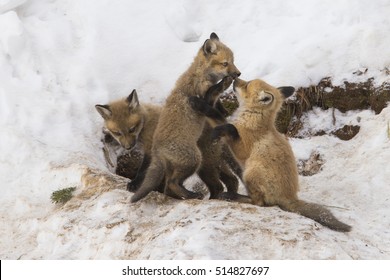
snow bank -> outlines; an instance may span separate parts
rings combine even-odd
[[[390,38],[387,34],[390,26],[390,5],[388,1],[319,1],[299,0],[292,2],[264,0],[239,2],[235,1],[124,1],[93,0],[77,1],[22,1],[0,0],[0,124],[2,135],[0,142],[0,175],[2,179],[0,203],[0,258],[7,258],[245,258],[389,258],[389,234],[385,220],[389,213],[388,184],[390,173],[388,169],[389,143],[386,131],[389,109],[376,116],[369,112],[361,112],[361,132],[352,141],[345,143],[330,137],[318,137],[291,141],[298,158],[307,158],[311,150],[319,150],[327,161],[323,171],[315,176],[302,178],[302,198],[339,207],[334,209],[336,215],[355,227],[350,236],[332,232],[304,218],[275,209],[265,209],[222,202],[186,202],[170,201],[156,205],[152,203],[128,205],[130,194],[122,190],[111,190],[88,197],[74,209],[59,208],[51,204],[50,195],[54,190],[76,185],[79,191],[87,186],[79,181],[87,167],[106,172],[100,141],[101,117],[95,112],[94,105],[125,96],[136,87],[142,102],[162,103],[180,74],[184,71],[203,42],[213,30],[234,51],[236,63],[244,79],[262,78],[275,85],[309,86],[330,75],[335,86],[346,79],[357,82],[373,76],[378,84],[387,79],[384,69],[390,66]],[[328,114],[315,111],[306,121],[315,127],[328,121]],[[358,77],[352,73],[361,67],[369,70]],[[151,231],[140,239],[133,237],[143,230]],[[347,115],[351,122],[355,122],[355,115]],[[162,213],[153,215],[157,206]]]

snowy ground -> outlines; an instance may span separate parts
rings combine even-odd
[[[0,203],[0,259],[7,259],[335,259],[390,259],[390,137],[389,132],[390,106],[377,115],[370,111],[336,113],[337,126],[359,123],[361,127],[359,134],[349,142],[326,136],[290,140],[297,159],[307,159],[313,150],[320,152],[325,161],[322,172],[310,177],[301,177],[301,198],[329,206],[339,219],[353,226],[353,232],[345,234],[334,232],[306,218],[274,208],[262,208],[219,201],[177,201],[155,193],[137,204],[129,204],[131,194],[123,190],[126,181],[109,173],[101,149],[100,137],[102,122],[93,105],[125,96],[136,87],[142,102],[162,103],[180,74],[184,71],[203,42],[213,30],[234,51],[236,65],[241,70],[243,79],[262,78],[274,85],[306,86],[318,83],[321,78],[331,76],[335,84],[341,84],[345,80],[358,82],[373,76],[378,84],[388,80],[385,69],[390,66],[390,17],[390,1],[383,0],[331,1],[298,0],[290,2],[280,0],[216,1],[107,1],[0,0],[0,122],[2,134],[0,142],[0,175],[2,179]],[[331,113],[315,110],[306,117],[307,129],[333,129]],[[53,191],[76,185],[75,198],[63,206],[52,205],[49,197]],[[363,68],[369,70],[359,77],[351,73]],[[193,178],[186,183],[193,185],[198,179]]]

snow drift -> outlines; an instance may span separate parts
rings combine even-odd
[[[236,65],[241,70],[243,79],[261,78],[274,85],[308,86],[330,76],[337,85],[346,80],[358,82],[373,76],[378,85],[390,79],[385,70],[390,66],[389,1],[319,1],[299,0],[292,2],[266,0],[262,1],[168,1],[90,1],[23,1],[1,0],[0,5],[0,120],[2,134],[0,145],[1,206],[0,211],[0,259],[255,259],[390,259],[390,184],[390,142],[388,128],[390,117],[389,106],[378,115],[370,111],[339,113],[340,119],[353,123],[359,121],[362,128],[356,137],[346,142],[327,136],[290,140],[297,158],[306,160],[314,150],[324,155],[325,164],[321,172],[311,177],[301,177],[301,198],[329,206],[339,219],[353,226],[353,232],[346,234],[333,232],[308,219],[274,208],[262,208],[219,201],[178,201],[155,194],[136,204],[129,204],[131,194],[125,191],[126,180],[111,174],[105,164],[100,141],[102,122],[93,105],[126,96],[135,87],[142,102],[162,103],[178,77],[189,65],[195,53],[213,30],[234,51]],[[76,185],[75,198],[63,206],[52,205],[49,197],[54,190]],[[330,127],[329,113],[318,110],[307,115],[307,125]],[[352,73],[361,68],[369,69],[358,77]],[[198,179],[194,177],[186,183],[192,186]]]

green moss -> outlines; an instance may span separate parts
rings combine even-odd
[[[74,187],[68,187],[70,188],[66,188],[55,191],[52,193],[51,198],[52,202],[57,204],[58,203],[65,203],[71,199],[72,197],[72,193],[77,189]]]
[[[238,101],[235,99],[226,100],[228,99],[222,99],[221,102],[223,106],[227,111],[229,116],[233,114],[235,110],[239,107]]]

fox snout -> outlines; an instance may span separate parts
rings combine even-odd
[[[137,141],[137,139],[128,140],[126,139],[128,141],[122,141],[121,145],[123,145],[121,146],[127,150],[130,150],[136,145]]]
[[[231,74],[231,77],[234,79],[238,78],[241,74],[240,72],[233,72],[235,73]]]
[[[241,72],[233,65],[232,69],[229,71],[229,75],[234,79],[238,78],[241,74]]]

